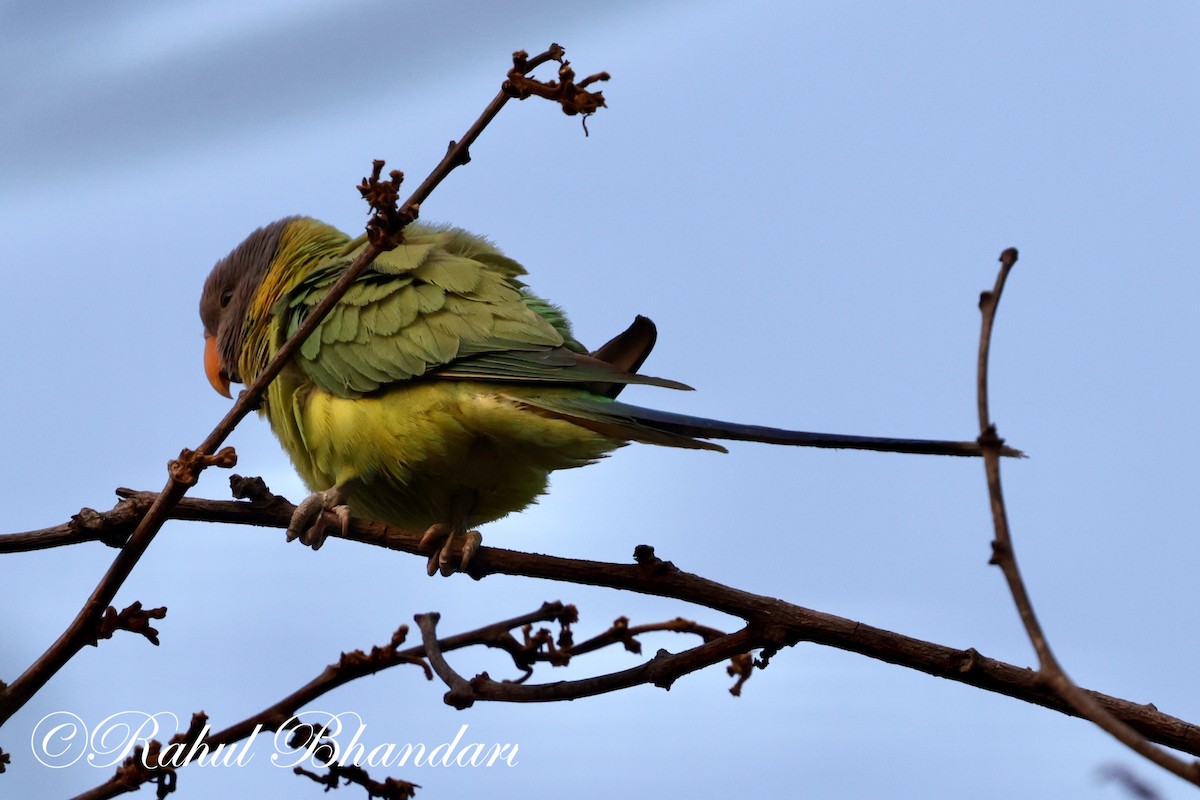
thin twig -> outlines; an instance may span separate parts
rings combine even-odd
[[[72,622],[54,643],[0,694],[0,728],[64,666],[91,638],[92,631],[170,514],[204,468],[217,463],[229,467],[235,459],[231,447],[220,453],[216,451],[250,410],[257,408],[267,387],[359,275],[389,245],[394,246],[404,224],[417,216],[420,205],[451,170],[469,161],[468,149],[511,96],[503,88],[458,143],[452,145],[443,159],[398,211],[389,196],[387,206],[373,206],[376,212],[367,228],[373,235],[383,227],[388,236],[371,235],[371,241],[314,308],[292,336],[286,340],[256,380],[241,393],[231,409],[194,452],[186,450],[168,466],[170,478]],[[562,49],[554,44],[542,60],[561,58]],[[401,176],[394,172],[392,186],[397,188]],[[374,170],[377,178],[381,163]]]
[[[993,290],[981,293],[979,305],[982,315],[977,374],[977,404],[981,432],[979,440],[982,450],[995,533],[991,562],[1001,569],[1027,634],[1036,652],[1039,664],[1037,678],[1067,703],[1075,714],[1093,722],[1139,754],[1187,781],[1200,786],[1200,763],[1184,761],[1153,744],[1143,735],[1113,714],[1092,694],[1082,689],[1072,681],[1055,657],[1037,617],[1017,563],[1003,496],[1000,475],[1000,457],[1002,442],[991,419],[988,398],[988,365],[994,320],[1007,278],[1018,258],[1017,249],[1009,248],[1000,255],[1001,266]]]
[[[312,680],[276,703],[222,730],[203,737],[203,742],[210,750],[230,745],[262,732],[274,732],[295,721],[300,709],[317,698],[350,682],[400,664],[412,664],[422,667],[426,678],[432,680],[434,676],[424,661],[426,644],[400,649],[407,632],[407,626],[401,626],[385,647],[373,647],[369,653],[359,650],[342,654],[336,663],[328,665]],[[438,640],[437,647],[442,653],[479,645],[491,646],[498,635],[534,623],[556,621],[571,613],[570,607],[558,602],[544,604],[535,611]],[[74,800],[105,800],[136,790],[162,771],[145,768],[139,761],[123,765],[111,779],[77,796]],[[184,742],[189,746],[197,739],[202,728],[194,719],[190,731],[171,740]],[[207,722],[207,717],[200,716],[201,722]]]
[[[329,765],[325,775],[320,775],[299,766],[293,767],[294,774],[304,776],[325,787],[325,792],[342,787],[340,781],[344,780],[346,785],[356,784],[366,789],[369,798],[383,800],[407,800],[415,796],[415,791],[420,785],[388,777],[382,782],[374,780],[364,768],[355,765],[345,766],[334,763]]]
[[[184,451],[178,461],[187,465],[183,471],[172,464],[169,479],[128,541],[114,559],[110,567],[72,622],[44,654],[40,657],[0,695],[0,727],[18,710],[87,643],[95,626],[166,520],[170,518],[170,512],[196,480],[196,473],[215,457],[216,450],[250,411],[257,407],[266,388],[346,290],[356,275],[382,252],[373,245],[368,245],[291,338],[286,341],[255,382],[240,394],[233,407],[195,451]]]
[[[677,653],[660,650],[649,661],[629,669],[578,680],[533,685],[493,681],[486,672],[469,681],[471,701],[480,700],[520,703],[537,703],[573,700],[648,684],[667,689],[680,677],[744,653],[757,646],[755,633],[748,627],[731,634],[723,635]],[[455,705],[457,683],[447,683],[452,687],[446,698],[448,704]]]
[[[723,631],[688,620],[681,617],[665,622],[630,626],[628,618],[620,616],[608,630],[597,636],[573,646],[569,651],[572,656],[581,655],[617,642],[622,643],[627,650],[635,654],[640,654],[641,650],[640,643],[636,640],[637,636],[647,633],[666,631],[699,635],[703,641],[707,642],[725,635]]]
[[[83,508],[66,523],[33,531],[4,534],[0,534],[0,554],[27,552],[100,540],[109,546],[121,548],[145,514],[149,505],[124,500],[113,509],[102,513],[90,508]]]
[[[387,646],[345,653],[313,680],[275,704],[219,732],[204,736],[208,721],[206,714],[194,715],[188,731],[171,738],[171,743],[183,746],[176,752],[186,752],[199,742],[211,752],[263,732],[274,732],[293,725],[298,729],[311,727],[306,736],[323,737],[326,731],[299,721],[297,715],[304,705],[346,683],[406,662],[423,668],[426,678],[432,680],[433,673],[424,661],[427,656],[452,683],[457,679],[464,697],[477,697],[470,683],[457,676],[444,660],[443,653],[474,646],[498,647],[499,639],[513,630],[534,624],[557,621],[565,626],[578,617],[573,606],[550,601],[532,612],[439,640],[434,633],[438,615],[416,615],[423,634],[423,644],[400,651],[408,626],[398,629]],[[519,685],[514,682],[495,683],[485,675],[478,679],[480,699],[530,703],[540,692],[544,701],[559,699],[569,691],[584,696],[644,683],[660,685],[715,661],[711,647],[700,657],[691,651],[668,657],[661,653],[653,660],[637,668],[595,678],[526,688],[524,692],[511,692],[508,687]],[[163,747],[157,740],[150,741],[146,752],[139,751],[125,761],[110,780],[77,796],[74,800],[106,800],[136,790],[146,783],[167,781],[173,786],[179,764],[159,762]],[[321,776],[299,769],[295,771],[321,783],[341,778],[365,786],[374,785],[401,796],[411,783],[389,779],[376,785],[365,772],[347,772],[342,768]],[[679,630],[678,621],[636,627],[648,630]]]

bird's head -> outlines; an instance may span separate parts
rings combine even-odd
[[[230,382],[244,382],[238,368],[238,359],[247,335],[247,320],[253,299],[263,282],[275,257],[285,230],[297,218],[287,218],[258,229],[251,234],[227,256],[217,262],[205,283],[200,302],[200,315],[204,326],[205,346],[204,362],[207,376],[214,389],[226,397],[231,397]]]

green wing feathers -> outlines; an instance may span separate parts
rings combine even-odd
[[[456,380],[607,385],[642,383],[685,389],[683,384],[635,374],[591,355],[574,339],[563,311],[528,291],[519,278],[526,272],[518,263],[504,256],[483,239],[457,229],[427,227],[411,225],[405,244],[381,255],[355,282],[300,349],[297,360],[302,370],[319,388],[341,397],[358,397],[400,382],[426,377]],[[278,323],[277,345],[294,332],[363,246],[357,241],[338,258],[313,270],[295,285],[274,308]]]

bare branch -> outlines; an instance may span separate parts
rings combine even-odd
[[[1081,689],[1071,680],[1055,657],[1037,617],[1017,563],[1003,496],[1000,475],[1001,448],[1003,443],[990,416],[988,396],[988,367],[991,337],[996,313],[1007,278],[1018,258],[1017,249],[1009,248],[1000,255],[1001,265],[994,288],[981,294],[979,305],[982,316],[977,373],[977,404],[981,431],[979,442],[982,450],[995,534],[991,563],[1000,566],[1027,634],[1037,654],[1039,667],[1035,677],[1068,704],[1073,713],[1093,722],[1139,754],[1193,784],[1200,785],[1200,763],[1184,761],[1156,746],[1130,724],[1122,720],[1093,693]]]
[[[551,100],[559,104],[566,115],[583,114],[587,117],[606,105],[601,92],[590,92],[585,89],[592,83],[610,80],[610,75],[606,72],[596,73],[576,83],[574,70],[563,57],[565,53],[559,45],[553,43],[549,50],[531,59],[524,51],[519,51],[513,55],[514,66],[503,86],[503,91],[513,97],[520,99],[536,96]],[[542,81],[527,77],[530,71],[549,60],[559,61],[559,81]]]
[[[34,531],[4,534],[0,535],[0,554],[27,552],[93,541],[100,541],[112,547],[121,547],[146,513],[148,505],[127,499],[108,512],[100,513],[90,508],[84,507],[66,523]]]
[[[93,637],[104,612],[173,510],[204,468],[211,465],[230,466],[237,459],[231,447],[217,453],[217,449],[250,411],[259,406],[266,388],[343,295],[355,278],[382,252],[401,242],[403,227],[416,218],[421,203],[454,168],[470,161],[466,151],[512,95],[502,89],[458,143],[454,143],[442,160],[400,209],[395,204],[402,175],[395,171],[388,182],[378,180],[384,163],[374,163],[373,179],[364,179],[361,191],[374,212],[367,227],[370,242],[308,315],[292,336],[284,342],[256,380],[242,392],[228,413],[195,450],[185,450],[169,465],[169,479],[70,625],[32,665],[0,694],[0,727],[14,714]],[[561,58],[563,48],[553,45],[545,58]],[[542,62],[535,59],[525,65],[530,69]]]
[[[295,724],[300,709],[317,698],[349,682],[400,664],[420,666],[427,680],[433,680],[433,672],[425,662],[426,654],[431,651],[441,654],[473,646],[496,647],[503,634],[537,623],[559,622],[565,626],[578,617],[574,607],[560,602],[547,602],[535,611],[456,635],[424,642],[420,645],[401,650],[409,628],[401,626],[392,636],[387,646],[373,647],[369,653],[359,650],[341,654],[337,662],[329,665],[311,681],[278,702],[218,732],[205,736],[208,719],[203,713],[194,715],[188,730],[173,737],[165,748],[155,739],[146,751],[139,749],[123,763],[108,781],[78,796],[75,800],[102,800],[134,791],[149,781],[174,786],[177,768],[186,765],[173,760],[166,754],[187,752],[193,745],[202,745],[212,751],[266,731],[279,731],[289,724],[305,740],[324,737],[327,731],[318,726]],[[366,786],[367,773],[347,773],[340,767],[323,776],[304,771],[299,772],[323,784],[341,778]],[[390,779],[378,785],[390,787],[387,791],[399,791],[417,785]]]
[[[533,577],[585,585],[603,586],[681,600],[748,620],[764,620],[758,646],[765,648],[759,659],[764,663],[781,647],[800,642],[809,642],[854,652],[929,674],[1006,695],[1076,717],[1081,714],[1041,682],[1035,671],[986,657],[973,648],[960,649],[925,641],[731,587],[680,570],[655,556],[653,548],[638,547],[636,564],[605,563],[486,547],[479,549],[468,573],[477,580],[493,574]],[[1200,726],[1160,712],[1154,705],[1137,703],[1096,692],[1089,692],[1102,706],[1153,741],[1200,757]],[[283,500],[261,503],[188,498],[172,512],[176,518],[200,521],[227,522],[286,529],[294,506]],[[424,532],[405,531],[369,521],[353,520],[348,539],[424,558],[418,544]],[[122,489],[125,500],[109,513],[126,514],[129,505],[146,507],[155,494]]]
[[[446,702],[457,707],[461,696],[474,700],[526,703],[572,700],[620,690],[647,683],[667,690],[679,677],[742,654],[755,646],[755,636],[749,627],[734,633],[722,636],[676,654],[661,650],[649,661],[630,669],[579,680],[533,685],[494,681],[485,671],[468,683],[469,694],[461,695],[457,683],[449,683],[451,690],[446,696]]]

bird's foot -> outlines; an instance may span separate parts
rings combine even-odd
[[[309,495],[295,508],[286,533],[289,542],[298,538],[304,544],[317,551],[325,542],[332,526],[337,525],[344,537],[349,532],[351,517],[350,509],[346,504],[346,495],[344,487],[336,486],[330,489]]]
[[[427,574],[432,576],[438,573],[446,577],[457,571],[465,572],[472,558],[481,546],[482,536],[479,531],[462,531],[447,523],[436,523],[428,528],[419,545],[421,550],[441,543],[440,547],[430,556],[427,565]]]

